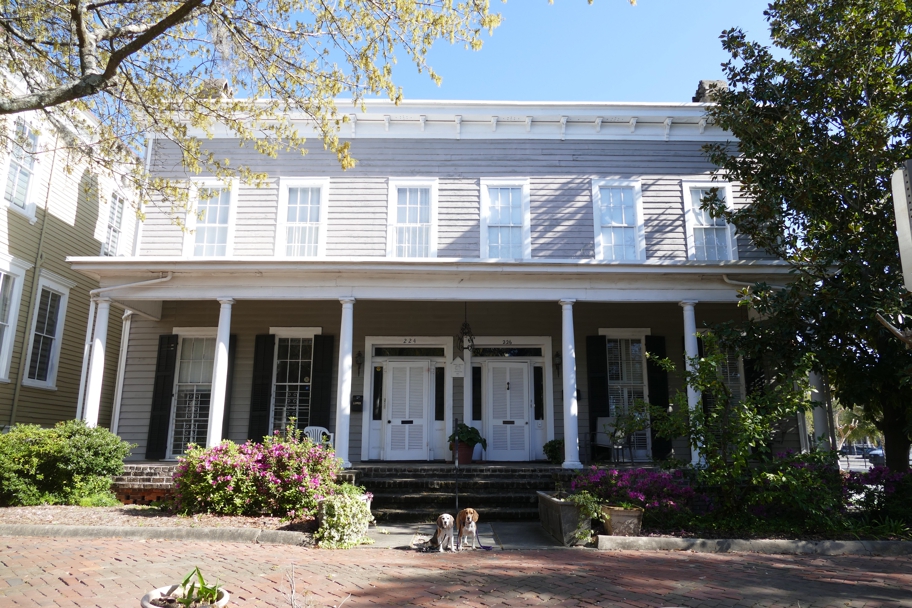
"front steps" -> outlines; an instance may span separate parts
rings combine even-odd
[[[452,464],[434,464],[430,463],[394,465],[387,463],[359,463],[352,466],[357,473],[357,482],[373,494],[372,512],[379,523],[406,522],[434,522],[442,512],[456,514],[456,496],[457,474]],[[478,510],[482,521],[538,520],[538,502],[537,491],[554,491],[559,483],[567,490],[574,473],[553,465],[531,463],[463,465],[458,472],[459,509],[470,507]]]

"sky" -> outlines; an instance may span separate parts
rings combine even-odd
[[[510,0],[506,4],[491,0],[492,10],[503,15],[503,24],[485,41],[481,52],[466,51],[462,45],[436,44],[429,56],[429,62],[444,78],[440,88],[402,57],[394,70],[394,80],[403,87],[405,99],[690,102],[700,79],[721,79],[723,75],[720,65],[727,59],[718,37],[723,30],[736,27],[745,31],[750,39],[769,44],[768,28],[763,16],[768,0],[640,0],[633,7],[625,0],[595,0],[592,6],[585,0],[533,0]]]

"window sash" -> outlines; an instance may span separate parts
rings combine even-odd
[[[6,189],[4,197],[7,202],[22,209],[26,209],[29,187],[33,174],[35,160],[34,154],[37,150],[37,136],[23,120],[16,120],[16,141],[25,143],[25,150],[16,143],[12,144]]]
[[[275,358],[275,371],[272,412],[272,430],[282,432],[290,423],[290,419],[295,418],[296,428],[302,429],[309,425],[312,389],[313,338],[302,338],[278,337]]]
[[[643,345],[641,339],[619,338],[607,338],[609,417],[628,412],[636,400],[645,398],[645,376],[643,362]]]
[[[104,256],[116,256],[117,254],[121,230],[124,207],[124,199],[115,192],[111,198],[106,239],[103,252]]]
[[[523,206],[522,187],[503,187],[489,186],[488,191],[489,198],[487,228],[488,257],[492,258],[515,259],[523,259],[523,252],[524,240],[523,236],[524,212]]]
[[[194,248],[194,256],[225,256],[227,252],[228,233],[230,218],[231,192],[230,188],[225,187],[205,188],[205,196],[201,194],[199,201],[198,208],[202,215],[197,221]]]
[[[703,261],[719,261],[732,259],[731,226],[722,218],[714,218],[710,216],[709,212],[700,208],[702,199],[709,194],[711,188],[703,188],[695,187],[690,189],[693,221],[692,231],[694,252],[695,259]],[[719,195],[725,200],[725,192],[720,190]]]
[[[299,257],[304,256],[318,256],[318,247],[320,234],[321,188],[317,187],[307,188],[289,188],[286,216],[286,255]]]
[[[210,411],[216,339],[200,337],[185,337],[181,339],[180,357],[178,361],[176,396],[174,407],[170,447],[172,456],[183,454],[189,443],[201,444],[205,445],[208,437],[208,427]]]
[[[394,245],[394,250],[396,257],[430,257],[431,219],[431,189],[424,187],[398,187],[397,192],[396,221],[393,227]]]
[[[44,287],[41,292],[33,337],[31,354],[28,373],[28,379],[43,382],[48,380],[52,361],[54,346],[62,297],[61,295]]]
[[[12,306],[13,288],[16,279],[11,275],[0,271],[0,360],[3,360],[5,339],[9,331],[10,317],[10,313]],[[0,375],[5,374],[4,370],[0,368]]]

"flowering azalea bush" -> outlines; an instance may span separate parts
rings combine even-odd
[[[853,472],[848,475],[846,485],[850,500],[855,507],[879,521],[894,520],[912,527],[912,472],[892,472],[888,468],[880,466],[865,472]]]
[[[337,491],[336,477],[342,468],[332,449],[324,445],[315,444],[294,431],[283,437],[277,434],[265,438],[263,443],[248,442],[240,445],[227,440],[212,448],[191,445],[180,460],[174,476],[174,492],[171,506],[176,512],[185,514],[205,512],[226,515],[270,515],[295,518],[314,515],[319,501]]]

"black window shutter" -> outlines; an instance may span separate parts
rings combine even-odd
[[[472,367],[472,420],[478,421],[482,420],[482,367]]]
[[[591,423],[590,428],[594,428],[596,418],[609,416],[607,353],[607,340],[604,335],[586,336],[586,353],[589,399],[588,403]]]
[[[435,370],[435,421],[443,421],[445,418],[445,368],[441,367],[437,367]]]
[[[544,393],[543,368],[539,366],[535,366],[533,369],[533,387],[534,409],[534,419],[538,421],[540,420],[544,420]]]
[[[669,389],[668,374],[651,357],[647,362],[647,381],[650,405],[667,409],[669,405]],[[670,456],[673,448],[671,439],[657,436],[655,430],[651,428],[652,458],[658,460],[664,460]],[[653,357],[661,359],[667,357],[666,344],[664,336],[658,336],[646,335],[645,340],[646,351]]]
[[[760,395],[764,394],[765,388],[765,377],[761,362],[757,360],[744,357],[743,361],[745,388],[748,395]]]
[[[228,434],[230,418],[232,398],[233,375],[237,348],[237,337],[234,333],[229,336],[228,361],[228,365],[224,407],[222,433],[222,440],[226,439]]]
[[[168,426],[170,417],[173,393],[177,351],[179,337],[175,335],[160,335],[159,341],[152,397],[149,428],[148,432],[145,458],[149,460],[160,460],[166,457],[167,448]]]
[[[311,395],[310,418],[307,425],[314,426],[320,426],[330,429],[330,424],[332,401],[332,375],[334,348],[334,337],[330,335],[314,335],[311,387]]]
[[[275,334],[260,334],[255,337],[252,389],[250,403],[250,411],[248,429],[248,439],[259,442],[269,433],[269,421],[271,405],[275,345]]]

